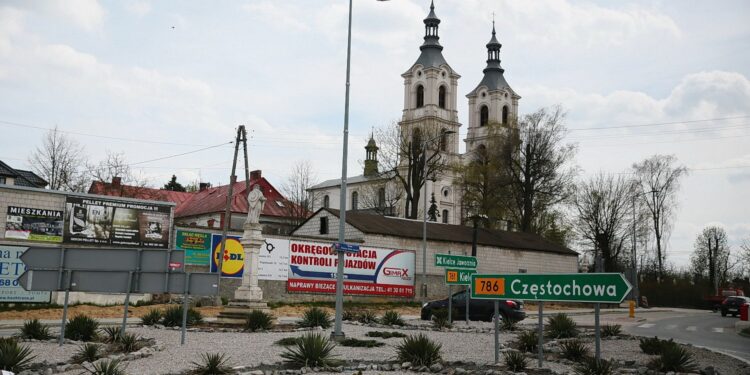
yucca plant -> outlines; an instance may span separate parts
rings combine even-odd
[[[517,325],[518,321],[517,320],[509,319],[501,319],[500,324],[501,329],[507,331],[516,331],[517,329]]]
[[[552,338],[571,338],[577,336],[578,332],[576,323],[564,313],[559,313],[549,317],[547,322],[546,335]]]
[[[376,331],[371,331],[366,333],[366,336],[371,337],[376,337],[385,339],[392,338],[401,338],[406,337],[406,335],[400,332],[394,331],[390,332]]]
[[[377,317],[373,312],[369,311],[362,311],[357,317],[357,321],[363,324],[368,324],[375,323],[378,321]]]
[[[518,336],[518,340],[516,345],[518,350],[528,352],[532,352],[532,353],[536,351],[539,340],[538,334],[534,330],[525,331],[521,332]]]
[[[277,340],[275,343],[276,345],[285,346],[295,345],[296,343],[299,339],[299,337],[288,337]]]
[[[78,341],[91,341],[96,338],[99,325],[98,321],[83,314],[76,316],[67,322],[64,334],[65,338]]]
[[[26,339],[45,340],[52,338],[52,336],[49,331],[49,327],[38,320],[40,319],[33,319],[25,321],[20,331],[19,336]]]
[[[150,309],[146,314],[141,317],[141,323],[145,326],[152,326],[160,323],[161,319],[162,319],[163,315],[162,311],[158,309]]]
[[[584,360],[589,354],[589,349],[581,340],[577,339],[568,339],[570,340],[565,340],[560,343],[561,351],[561,357],[577,362]]]
[[[253,332],[261,330],[268,330],[272,328],[273,324],[273,316],[266,312],[259,310],[253,310],[247,315],[244,326],[244,330]]]
[[[521,372],[525,371],[528,365],[527,360],[525,356],[522,352],[514,351],[504,352],[504,361],[509,370],[516,372]]]
[[[319,333],[307,333],[301,337],[292,345],[287,347],[281,356],[288,365],[299,368],[304,367],[332,367],[337,365],[339,361],[335,359],[332,351],[337,346],[325,336]]]
[[[680,345],[675,344],[673,345],[667,345],[663,346],[659,357],[652,360],[649,364],[649,368],[662,372],[681,372],[685,373],[696,372],[697,368],[695,363],[693,361],[692,354]]]
[[[344,310],[342,313],[342,320],[345,321],[352,321],[356,319],[356,314],[351,310]]]
[[[621,333],[621,325],[615,324],[607,324],[602,327],[601,332],[602,337],[615,337],[620,335]]]
[[[90,369],[85,369],[89,374],[94,375],[125,375],[124,365],[118,358],[113,360],[104,360],[92,363],[92,364]]]
[[[72,359],[73,363],[93,362],[102,357],[102,351],[100,345],[92,343],[86,343],[81,345],[73,356]]]
[[[415,335],[410,335],[403,339],[401,343],[396,346],[396,353],[399,362],[410,362],[415,366],[426,366],[428,367],[442,359],[441,354],[442,345],[431,340],[425,334],[419,334]]]
[[[437,309],[432,312],[432,323],[433,327],[439,329],[446,328],[450,328],[452,325],[448,318],[448,309]]]
[[[15,338],[0,338],[0,370],[4,370],[18,373],[28,368],[35,357],[32,353],[30,346],[20,345]]]
[[[374,340],[362,340],[354,338],[348,338],[340,342],[340,345],[344,346],[353,347],[363,347],[368,348],[377,347],[381,347],[385,345],[384,343]]]
[[[581,362],[575,366],[574,370],[577,375],[609,375],[613,374],[614,368],[612,363],[606,360],[602,359],[597,361],[595,357],[587,357]]]
[[[108,343],[114,343],[119,341],[121,334],[121,328],[118,326],[107,326],[101,329],[104,335],[104,341]]]
[[[143,346],[141,337],[137,335],[129,333],[127,333],[120,336],[117,344],[117,348],[124,353],[128,353],[137,351]]]
[[[662,353],[666,349],[673,347],[678,345],[671,339],[667,340],[660,340],[657,336],[652,338],[641,338],[639,345],[642,351],[646,354],[653,355],[657,355]]]
[[[183,311],[182,306],[172,306],[167,308],[164,312],[162,319],[162,324],[167,327],[182,326]],[[187,326],[190,326],[202,323],[203,319],[202,315],[196,310],[189,308],[187,312],[187,320],[186,322]]]
[[[311,307],[304,311],[303,316],[297,324],[299,327],[308,328],[320,327],[327,330],[331,325],[331,319],[330,315],[327,311],[317,307]]]
[[[405,325],[405,323],[401,316],[397,311],[393,310],[388,310],[390,311],[386,311],[381,319],[381,323],[385,325],[390,325],[401,326]]]
[[[199,362],[192,362],[193,368],[191,372],[192,374],[207,375],[216,375],[231,374],[234,372],[232,368],[229,364],[229,358],[223,353],[206,353],[202,354]]]

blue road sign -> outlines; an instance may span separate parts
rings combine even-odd
[[[336,251],[347,252],[358,252],[360,251],[360,247],[359,245],[343,243],[344,242],[336,242],[332,244],[334,245],[333,246]]]

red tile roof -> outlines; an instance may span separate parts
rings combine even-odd
[[[100,181],[93,181],[87,193],[93,194],[118,197],[123,197],[148,200],[172,202],[178,207],[192,197],[193,193],[185,192],[181,192],[144,187],[124,185],[117,183],[108,183]]]

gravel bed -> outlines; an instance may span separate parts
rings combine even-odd
[[[79,346],[78,344],[72,344],[66,343],[61,346],[56,342],[27,341],[20,344],[24,345],[28,345],[36,357],[32,362],[37,363],[45,361],[50,364],[55,363],[66,362],[70,360],[74,353],[78,350]]]

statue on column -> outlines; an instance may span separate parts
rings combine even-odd
[[[255,224],[259,223],[260,215],[264,207],[266,200],[260,188],[259,184],[255,184],[252,189],[248,195],[247,199],[248,203],[248,213],[246,223]]]

